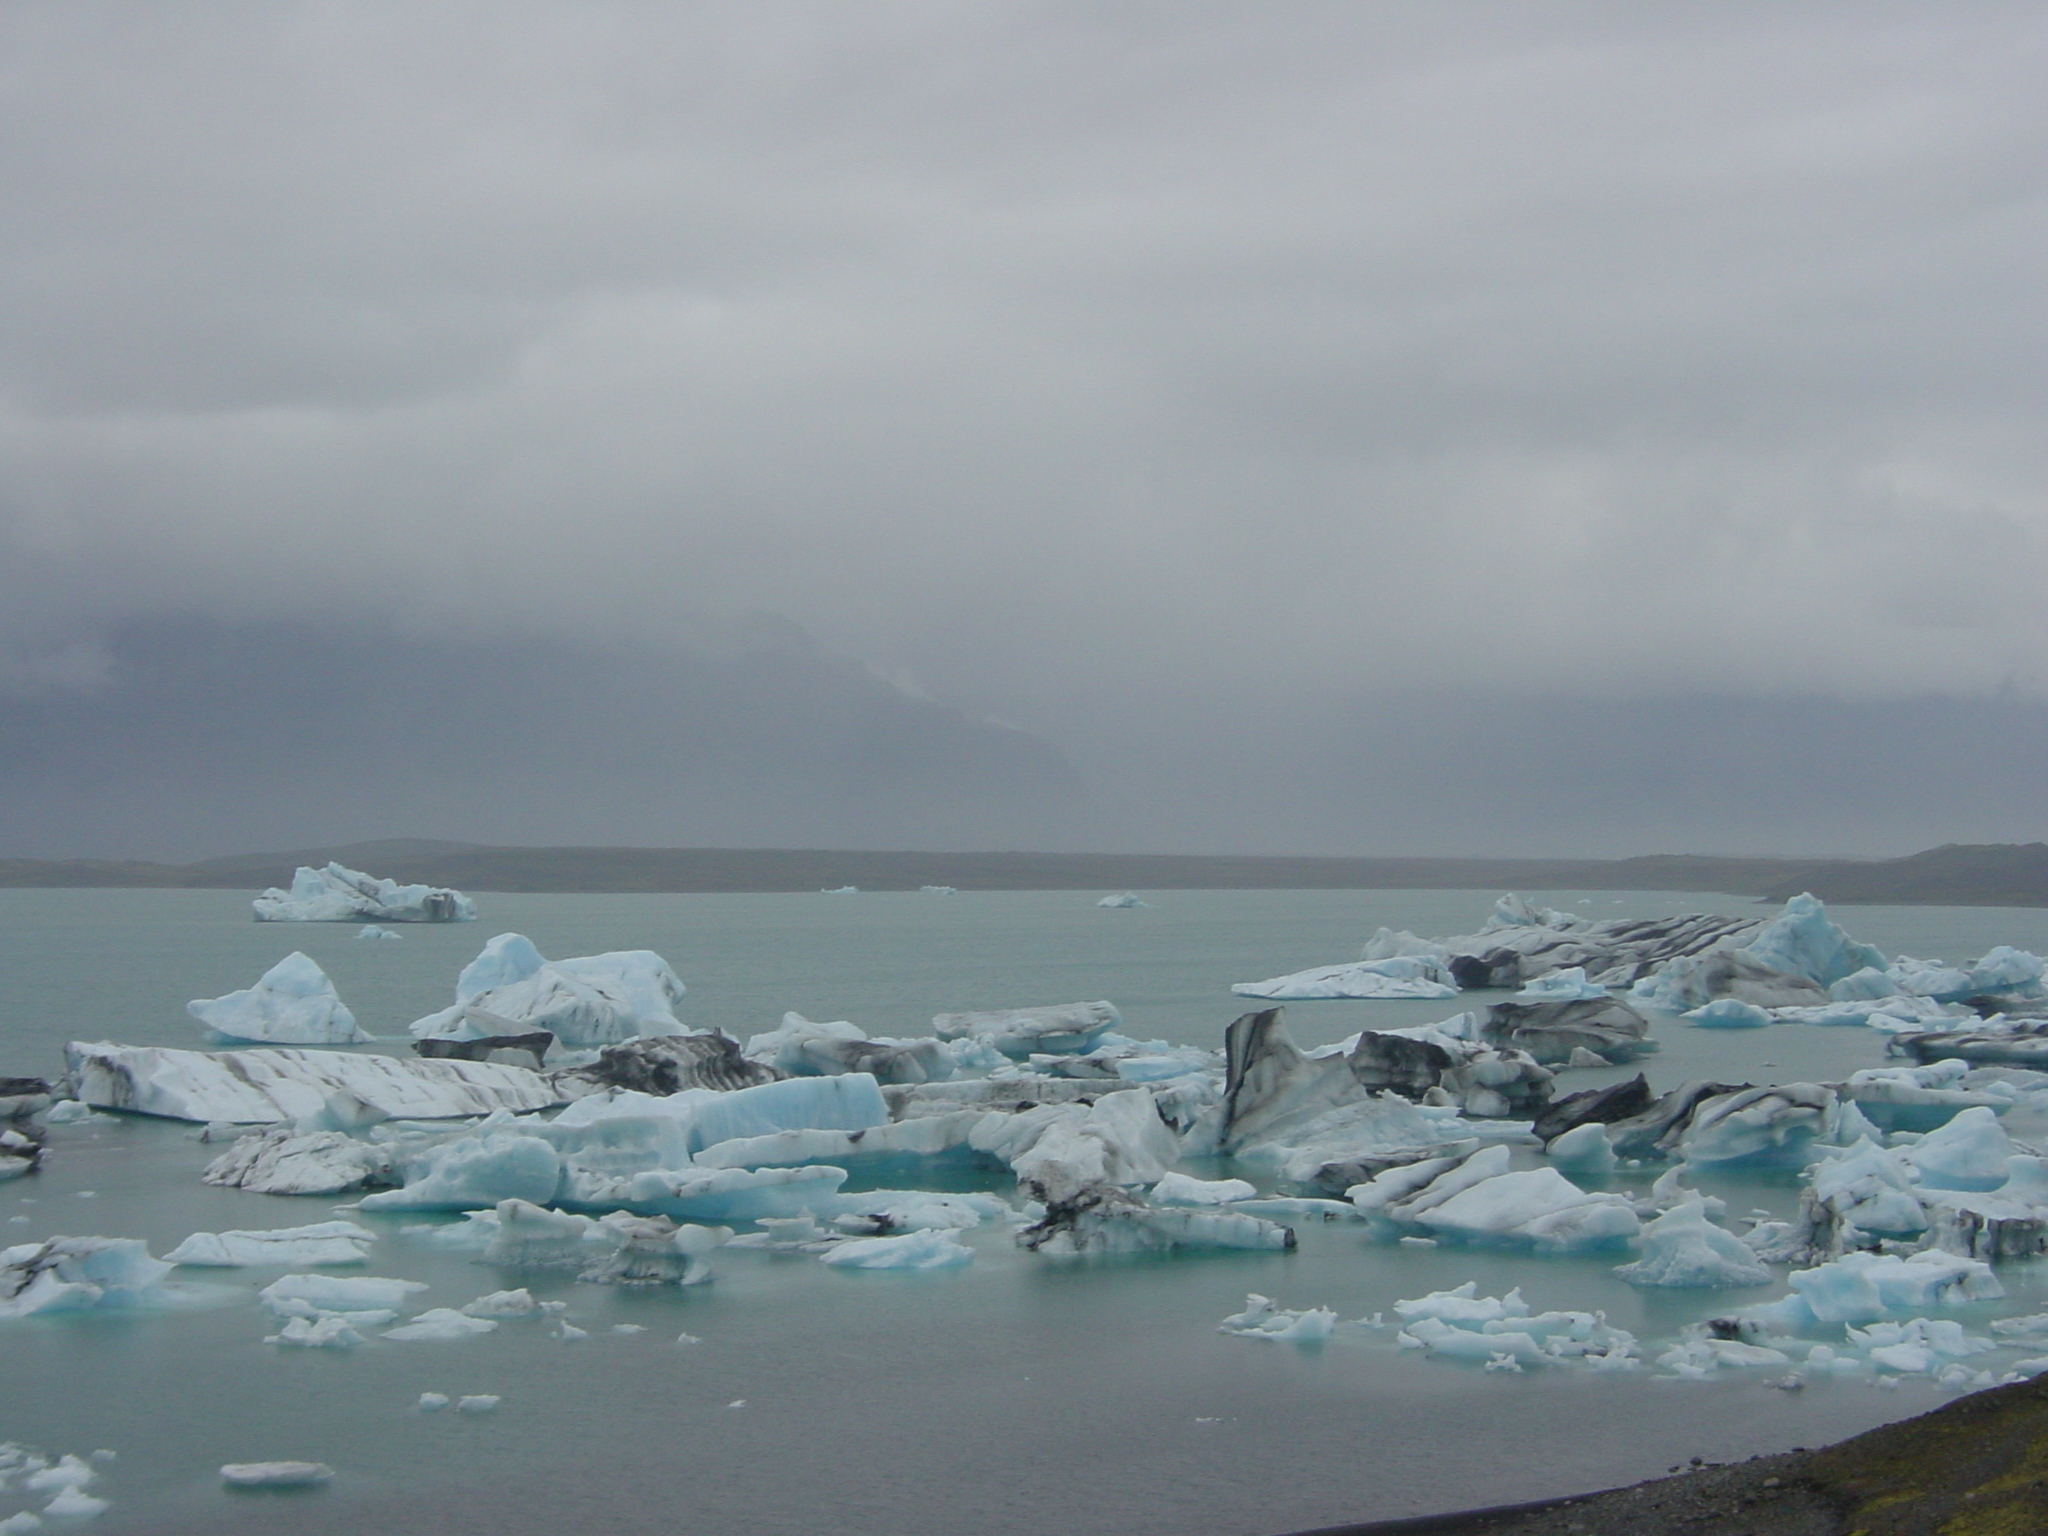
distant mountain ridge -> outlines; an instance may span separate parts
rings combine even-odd
[[[878,851],[716,848],[514,847],[414,839],[392,839],[339,846],[223,857],[183,865],[133,861],[0,859],[0,887],[127,887],[255,889],[288,882],[294,866],[335,860],[386,877],[486,892],[801,892],[852,885],[868,890],[914,890],[925,884],[964,889],[1409,889],[1698,890],[1779,900],[1806,889],[1833,903],[2048,906],[2048,844],[1950,845],[1900,858],[1868,861],[1653,855],[1620,860],[1369,858],[1287,856]]]

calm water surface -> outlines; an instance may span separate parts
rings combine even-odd
[[[278,1351],[252,1294],[277,1271],[188,1271],[197,1306],[175,1314],[30,1319],[0,1326],[9,1390],[0,1436],[57,1451],[114,1448],[102,1532],[578,1531],[755,1533],[1164,1532],[1247,1536],[1572,1491],[1653,1474],[1693,1455],[1724,1458],[1828,1440],[1944,1400],[1933,1388],[1836,1383],[1789,1396],[1747,1376],[1706,1384],[1551,1373],[1506,1378],[1414,1358],[1381,1333],[1347,1330],[1314,1351],[1225,1337],[1213,1329],[1252,1290],[1356,1318],[1468,1278],[1495,1294],[1519,1283],[1535,1305],[1600,1308],[1651,1344],[1721,1305],[1777,1293],[1643,1293],[1612,1279],[1611,1262],[1380,1244],[1353,1226],[1304,1226],[1298,1253],[1058,1262],[1018,1252],[1000,1229],[969,1233],[975,1264],[938,1275],[844,1274],[803,1258],[721,1251],[714,1286],[649,1294],[489,1269],[424,1245],[398,1216],[361,1218],[384,1234],[364,1272],[429,1281],[418,1304],[451,1306],[511,1284],[564,1300],[589,1338],[564,1344],[517,1320],[478,1340]],[[403,942],[358,941],[349,927],[253,925],[245,896],[220,892],[0,891],[0,1073],[55,1073],[67,1038],[201,1045],[183,1002],[242,986],[295,946],[320,961],[366,1028],[383,1036],[451,1000],[454,974],[493,932],[524,931],[550,956],[653,947],[689,982],[688,1022],[747,1036],[791,1009],[889,1034],[924,1033],[934,1012],[1108,996],[1136,1035],[1215,1045],[1242,1005],[1228,984],[1349,958],[1381,923],[1436,935],[1476,929],[1496,892],[1172,892],[1140,911],[1100,911],[1092,893],[815,896],[483,896],[479,924],[407,930]],[[54,1130],[46,1173],[0,1187],[7,1242],[69,1232],[144,1237],[158,1253],[193,1232],[326,1220],[335,1202],[256,1196],[202,1186],[197,1171],[216,1151],[166,1122],[108,1118]],[[1660,1020],[1654,1086],[1701,1074],[1754,1082],[1836,1077],[1884,1059],[1874,1032],[1793,1026],[1715,1033]],[[1886,951],[1969,959],[1995,942],[2048,951],[2048,913],[2033,910],[1848,908],[1835,915]],[[1326,1003],[1288,1009],[1302,1044],[1447,1016],[1458,1003]],[[217,1484],[223,1461],[318,1458],[340,1469],[335,1485],[311,1496],[226,1495]],[[1599,916],[1758,908],[1717,896],[1559,893],[1541,899]],[[1792,1181],[1762,1174],[1715,1184],[1736,1211],[1790,1209]],[[494,1416],[420,1415],[411,1405],[423,1391],[502,1394]],[[2013,1312],[2046,1303],[2033,1265],[2002,1270]],[[1569,1074],[1565,1091],[1622,1074]]]

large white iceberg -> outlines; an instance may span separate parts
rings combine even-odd
[[[587,1048],[620,1043],[644,1034],[670,1035],[684,1032],[674,1010],[685,994],[684,985],[662,957],[649,950],[620,951],[548,962],[524,935],[509,933],[494,936],[457,979],[455,1004],[410,1025],[414,1037],[465,1040],[545,1029],[568,1047]]]
[[[364,1043],[372,1038],[359,1028],[351,1011],[341,1002],[330,979],[312,958],[296,950],[266,971],[252,987],[212,999],[193,1000],[186,1005],[189,1013],[217,1034],[237,1040],[292,1045],[333,1045]]]
[[[474,920],[476,913],[472,899],[458,891],[419,884],[401,885],[332,862],[321,868],[301,866],[295,872],[290,891],[270,888],[252,902],[256,921],[355,922],[449,922]]]
[[[318,1050],[279,1048],[218,1052],[74,1041],[66,1045],[67,1068],[78,1099],[91,1106],[190,1121],[265,1124],[298,1121],[327,1112],[338,1102],[356,1123],[379,1118],[435,1119],[543,1109],[561,1101],[553,1085],[538,1073],[517,1066],[452,1059],[419,1059]]]

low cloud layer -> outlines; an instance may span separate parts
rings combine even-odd
[[[1362,717],[1458,751],[1443,723],[1503,699],[1614,734],[1672,718],[1758,723],[1843,709],[1906,727],[1930,698],[1996,721],[2048,699],[2042,259],[2048,235],[2048,18],[2032,6],[971,4],[17,6],[0,25],[0,687],[87,686],[97,637],[139,614],[372,617],[410,632],[685,645],[750,610],[787,614],[833,650],[1056,740],[1150,841],[1196,842],[1245,798],[1296,795],[1260,765],[1313,752],[1317,783],[1346,771],[1327,722]],[[1736,805],[1683,828],[1700,847],[1779,837]],[[1888,845],[1883,821],[1821,839]],[[1421,773],[1400,804],[1436,811]],[[2039,835],[2019,806],[1997,836]]]

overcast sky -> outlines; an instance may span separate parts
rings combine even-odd
[[[1754,725],[1791,700],[1911,723],[1934,697],[1994,722],[2048,697],[2047,8],[1989,3],[1008,3],[92,4],[0,5],[0,684],[22,690],[90,676],[98,627],[139,612],[264,619],[335,609],[427,633],[524,631],[658,642],[755,609],[788,615],[833,650],[1058,742],[1116,805],[1157,782],[1189,840],[1276,757],[1347,751],[1502,701],[1625,736],[1628,701]],[[1787,835],[1724,809],[1656,836],[1729,849]],[[2023,795],[1957,829],[2015,839],[2048,834]],[[1906,851],[1875,823],[1786,851]],[[1409,825],[1339,851],[1439,852]]]

